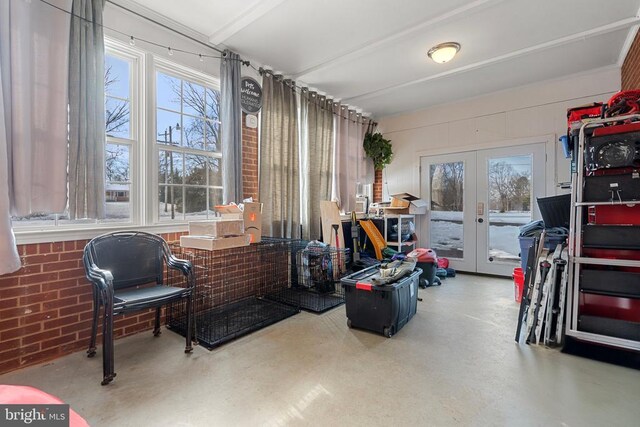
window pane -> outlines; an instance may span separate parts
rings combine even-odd
[[[191,185],[207,185],[207,176],[209,163],[207,157],[186,154],[185,157],[185,183]]]
[[[220,93],[219,91],[207,88],[206,91],[206,118],[215,122],[219,122]]]
[[[157,134],[156,138],[159,143],[165,143],[175,145],[180,145],[181,139],[181,131],[180,133],[181,125],[181,114],[158,109],[157,112]]]
[[[182,96],[183,102],[183,113],[199,117],[205,117],[205,91],[204,87],[184,80],[183,85],[183,92]]]
[[[188,116],[184,116],[183,122],[184,126],[183,132],[184,138],[184,146],[189,148],[201,150],[205,149],[204,144],[205,121],[203,119],[199,119],[192,117]]]
[[[159,184],[181,184],[183,181],[183,154],[171,151],[159,150]]]
[[[194,188],[186,187],[186,208],[185,210],[187,219],[203,218],[206,219],[207,217],[207,188]]]
[[[205,136],[205,150],[213,152],[220,152],[221,149],[219,137],[220,133],[220,124],[215,122],[206,121]]]
[[[181,80],[177,78],[158,72],[156,74],[156,103],[157,107],[161,107],[179,112],[181,107]]]
[[[166,221],[174,219],[181,220],[183,219],[183,215],[182,211],[183,207],[182,193],[183,187],[179,186],[167,186],[161,185],[159,189],[159,217],[160,221]]]
[[[130,181],[130,155],[129,153],[130,149],[128,145],[112,144],[106,144],[106,152],[105,156],[106,164],[106,172],[107,182],[111,181],[114,182],[126,182]]]
[[[130,188],[130,184],[107,182],[106,187],[106,216],[105,220],[100,222],[117,222],[130,221],[131,217]]]
[[[105,100],[105,127],[107,136],[126,138],[130,138],[130,105],[129,101],[125,101],[107,96]]]
[[[430,222],[430,245],[440,256],[452,258],[463,258],[463,217],[464,163],[460,162],[450,163],[431,164],[430,169],[431,209]]]
[[[107,55],[105,57],[105,93],[108,95],[124,99],[130,99],[130,62],[113,56]]]
[[[13,216],[11,218],[13,228],[24,227],[30,227],[47,228],[55,226],[55,220],[56,214],[32,213],[32,214],[24,216],[19,217]]]
[[[222,186],[222,178],[221,163],[221,159],[216,158],[212,160],[210,157],[209,162],[210,163],[209,170],[209,185],[218,186]]]
[[[488,233],[489,255],[494,261],[505,262],[518,262],[520,249],[518,241],[519,227],[531,221],[532,217],[531,204],[531,185],[532,155],[518,156],[489,159],[488,168],[489,198],[489,222]]]
[[[222,205],[223,201],[223,191],[220,187],[219,189],[215,188],[217,189],[210,189],[209,192],[209,205],[212,209],[213,208],[217,205]]]

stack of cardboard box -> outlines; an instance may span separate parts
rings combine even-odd
[[[220,216],[212,220],[189,222],[189,235],[180,237],[180,246],[185,247],[212,250],[246,246],[252,243],[258,243],[261,239],[261,223],[262,203],[248,202],[240,206],[234,204],[217,206],[215,210]]]

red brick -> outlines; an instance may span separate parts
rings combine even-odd
[[[43,341],[41,344],[41,347],[43,350],[48,348],[61,346],[61,345],[76,341],[76,334],[74,333],[72,334],[66,335]]]
[[[24,326],[9,330],[5,330],[0,333],[0,340],[3,341],[18,338],[41,331],[43,326],[39,323],[37,323],[28,326]]]
[[[59,310],[60,316],[65,316],[73,314],[89,312],[92,312],[93,308],[93,302],[85,303],[77,304],[72,306],[61,308]]]
[[[38,293],[25,296],[20,298],[20,305],[24,306],[25,305],[42,302],[57,299],[58,297],[58,291],[49,291],[51,292]]]
[[[21,344],[23,346],[41,342],[48,339],[54,338],[60,335],[60,330],[58,329],[51,330],[42,332],[35,334],[22,337]]]
[[[64,245],[64,251],[67,252],[75,250],[75,241],[65,241],[63,247]]]
[[[0,299],[20,296],[27,295],[40,292],[41,286],[38,284],[34,285],[24,286],[20,286],[9,288],[4,289],[0,288]],[[17,279],[16,284],[17,286]]]
[[[13,308],[18,306],[18,298],[13,298],[9,299],[0,299],[0,309]]]
[[[54,347],[49,349],[30,354],[30,355],[22,357],[20,360],[20,364],[23,366],[44,362],[55,358],[56,357],[61,355],[60,349],[58,347]]]
[[[38,252],[38,245],[36,244],[26,244],[28,245],[23,245],[24,255],[28,255],[37,254]]]
[[[79,268],[75,268],[75,269],[63,271],[59,272],[59,278],[62,279],[80,278],[84,278],[85,276],[84,270]]]
[[[24,276],[20,276],[20,284],[25,285],[39,283],[44,283],[57,280],[58,278],[58,272],[48,272],[46,273],[36,274]]]
[[[61,330],[61,334],[66,335],[66,334],[75,333],[77,332],[89,330],[90,332],[91,326],[91,322],[79,322],[74,324],[62,327]],[[102,326],[99,322],[99,330]]]
[[[20,339],[12,339],[14,340],[2,341],[0,343],[0,353],[8,352],[9,351],[18,348],[20,348]],[[0,357],[0,361],[1,360],[5,359]]]
[[[62,317],[58,318],[49,320],[44,322],[44,329],[48,330],[51,329],[69,325],[78,322],[78,315],[70,315],[72,316]]]
[[[41,305],[39,304],[32,304],[32,305],[14,308],[2,310],[0,310],[0,318],[5,319],[9,319],[26,315],[36,312],[40,311]]]
[[[62,253],[59,256],[60,261],[71,260],[82,260],[83,255],[82,251],[72,251],[68,252]]]
[[[3,373],[12,371],[19,368],[20,364],[18,359],[14,359],[3,362],[0,362],[0,373]]]
[[[63,242],[54,242],[50,245],[52,245],[52,251],[55,252],[60,252],[64,251],[64,246]]]
[[[23,316],[20,320],[21,325],[25,325],[33,323],[37,323],[54,318],[58,316],[58,310],[50,310],[48,311],[39,312]]]
[[[43,264],[42,267],[43,272],[54,271],[58,271],[74,269],[78,268],[78,260],[68,260],[66,261],[54,262]]]
[[[0,277],[0,288],[4,288],[12,286],[16,286],[18,283],[18,277],[12,276],[8,276],[6,277]]]
[[[57,290],[69,288],[78,286],[79,279],[74,278],[72,279],[66,279],[54,281],[42,284],[42,291]]]
[[[74,296],[75,297],[60,298],[43,303],[43,309],[45,310],[57,308],[66,307],[72,305],[77,304],[79,298]]]
[[[38,246],[38,251],[40,254],[49,253],[51,252],[51,243],[40,243]]]
[[[12,319],[0,321],[0,331],[1,331],[17,327],[19,324],[18,318],[14,318]]]

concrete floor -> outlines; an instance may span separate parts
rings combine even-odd
[[[504,425],[623,426],[636,425],[640,417],[640,371],[572,356],[541,347],[517,345],[513,339],[518,306],[513,300],[513,286],[510,280],[463,275],[446,280],[443,286],[421,290],[417,315],[393,339],[347,328],[344,306],[319,316],[304,312],[210,352],[199,346],[191,356],[183,354],[183,338],[169,331],[155,340],[150,332],[119,340],[116,344],[116,380],[108,386],[101,387],[101,358],[88,359],[80,352],[49,363],[0,376],[0,383],[32,385],[62,398],[94,426],[217,426],[354,425],[373,426]]]

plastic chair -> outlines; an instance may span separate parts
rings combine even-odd
[[[93,293],[94,307],[91,339],[87,353],[89,358],[96,355],[96,339],[100,306],[104,307],[103,326],[103,386],[109,383],[115,378],[114,364],[113,316],[143,309],[156,308],[154,336],[160,335],[160,323],[161,307],[168,303],[186,299],[187,324],[185,353],[192,352],[192,330],[193,326],[192,301],[195,279],[191,263],[173,256],[166,242],[159,236],[143,232],[113,232],[94,238],[85,246],[83,260],[87,279],[93,284]],[[171,269],[181,271],[186,278],[186,287],[167,286],[164,281],[164,264]]]

